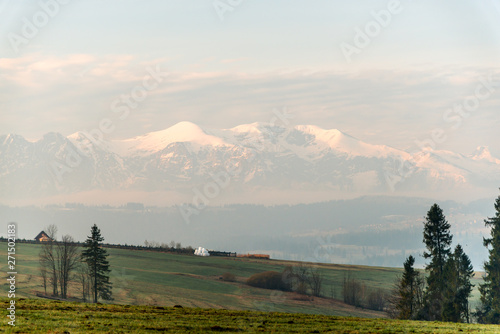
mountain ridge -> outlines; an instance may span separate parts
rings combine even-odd
[[[428,192],[469,196],[472,200],[483,191],[490,188],[494,191],[500,182],[500,160],[492,156],[486,146],[467,156],[450,151],[422,150],[417,158],[406,151],[384,145],[375,145],[364,142],[337,129],[326,129],[313,125],[282,126],[259,123],[245,124],[228,129],[204,129],[191,122],[180,122],[168,128],[121,140],[100,140],[85,132],[77,132],[66,137],[54,132],[45,135],[37,141],[29,141],[18,135],[0,135],[0,200],[12,197],[48,196],[94,190],[139,191],[149,192],[172,191],[192,195],[195,187],[203,187],[211,182],[211,176],[227,174],[231,181],[225,192],[234,195],[256,191],[289,190],[299,196],[306,190],[337,194],[374,194],[395,193],[407,194]]]

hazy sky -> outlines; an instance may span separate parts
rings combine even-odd
[[[38,1],[0,0],[0,134],[16,133],[35,140],[51,130],[67,135],[77,131],[96,129],[104,118],[114,123],[108,138],[124,138],[166,128],[182,120],[192,121],[206,128],[226,128],[257,121],[268,122],[273,118],[272,109],[287,107],[295,124],[313,124],[326,128],[335,128],[372,143],[381,143],[408,150],[416,149],[415,141],[429,139],[433,130],[441,128],[446,138],[435,146],[468,154],[478,145],[487,145],[500,158],[500,83],[500,0],[468,1],[456,0],[380,1],[376,0],[262,1],[231,0],[151,1],[144,0],[112,1],[44,0]],[[138,99],[129,101],[127,115],[122,112],[127,97],[135,93]],[[468,109],[460,114],[452,109],[456,105]],[[492,87],[487,80],[498,83]]]

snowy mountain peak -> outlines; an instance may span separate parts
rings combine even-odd
[[[152,134],[158,134],[162,133],[167,132],[174,134],[182,134],[190,136],[197,136],[201,134],[199,133],[204,133],[204,130],[196,124],[188,121],[181,121],[170,127],[165,130],[158,131],[156,132],[152,132]]]
[[[286,126],[282,124],[254,123],[242,125],[229,129],[203,129],[192,122],[180,122],[166,129],[123,140],[98,140],[85,130],[65,137],[57,133],[50,133],[34,143],[16,135],[0,135],[0,200],[16,195],[20,198],[36,196],[44,197],[98,190],[115,191],[128,191],[133,201],[140,200],[136,191],[150,193],[165,191],[192,199],[192,185],[206,185],[208,178],[223,172],[228,168],[238,168],[239,172],[231,177],[231,190],[227,189],[227,197],[260,189],[283,191],[302,198],[304,189],[313,189],[315,196],[343,196],[347,193],[380,194],[388,191],[456,193],[460,191],[465,195],[482,194],[484,189],[500,182],[500,160],[493,157],[487,147],[479,147],[474,155],[468,156],[447,151],[424,151],[418,158],[407,152],[386,146],[367,143],[335,129],[325,129],[312,125]]]
[[[326,130],[317,126],[313,125],[299,125],[294,128],[300,131],[314,136],[319,140],[330,144],[330,146],[335,147],[338,143],[345,135],[340,131],[336,129],[332,129]],[[348,136],[356,141],[358,139]]]
[[[401,155],[405,156],[407,152],[400,151],[384,145],[375,145],[366,143],[356,138],[342,132],[336,129],[330,129],[326,130],[314,125],[300,125],[295,127],[295,129],[309,135],[314,137],[316,142],[329,148],[335,151],[344,153],[350,156],[381,157],[386,157],[390,155]]]
[[[262,124],[258,122],[256,122],[249,124],[245,124],[234,127],[230,129],[225,130],[237,133],[261,133]]]
[[[207,133],[197,125],[190,122],[184,121],[176,124],[166,129],[149,133],[129,139],[113,141],[113,146],[116,153],[123,155],[142,155],[154,153],[162,150],[172,143],[188,143],[195,144],[197,147],[202,146],[230,146],[222,139]]]
[[[83,132],[78,131],[66,137],[70,140],[73,141],[79,141],[86,138],[86,137]]]
[[[484,146],[479,146],[472,155],[472,159],[475,160],[483,160],[491,162],[498,164],[500,164],[500,160],[493,157],[488,147]]]

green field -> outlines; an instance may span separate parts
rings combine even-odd
[[[367,289],[375,289],[390,290],[397,275],[401,273],[401,269],[325,264],[309,264],[318,268],[324,277],[322,297],[310,297],[288,292],[283,292],[250,287],[245,284],[246,279],[254,274],[270,270],[282,271],[286,266],[297,264],[289,261],[214,257],[201,257],[135,250],[108,249],[113,287],[114,304],[146,305],[167,307],[177,305],[185,307],[296,313],[317,314],[339,316],[354,316],[366,318],[376,318],[385,317],[384,313],[354,307],[341,302],[343,276],[349,273],[364,284]],[[17,275],[16,297],[35,298],[37,293],[43,292],[42,282],[39,273],[38,255],[41,245],[18,243],[16,247]],[[230,272],[236,276],[237,282],[226,282],[219,279],[224,272]],[[80,287],[75,281],[70,288],[70,297],[80,298]],[[6,259],[6,243],[0,243],[0,255]],[[7,270],[6,260],[0,268],[4,274]],[[7,286],[2,284],[2,296],[6,296]]]
[[[17,300],[16,326],[12,327],[6,324],[0,328],[0,332],[15,333],[134,333],[162,332],[183,333],[236,333],[240,332],[297,333],[498,333],[500,327],[496,326],[429,322],[401,321],[382,319],[376,319],[268,312],[244,311],[192,308],[178,308],[158,306],[141,306],[74,303],[31,299]],[[9,303],[4,297],[0,302],[0,307],[5,309]]]

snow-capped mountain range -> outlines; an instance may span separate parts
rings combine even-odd
[[[57,133],[46,134],[39,141],[29,141],[18,135],[0,135],[0,201],[12,198],[35,198],[100,190],[108,191],[149,193],[165,191],[192,194],[194,187],[209,197],[213,196],[215,185],[229,197],[244,193],[278,191],[296,194],[318,192],[348,196],[352,194],[429,194],[429,197],[447,194],[479,195],[486,189],[495,192],[500,184],[500,160],[492,156],[487,147],[479,147],[477,151],[468,156],[446,151],[423,149],[416,154],[385,146],[366,143],[335,129],[327,130],[312,125],[282,126],[259,123],[241,125],[230,129],[208,130],[189,122],[181,122],[169,128],[124,140],[106,140],[94,133],[78,132],[66,137]]]

